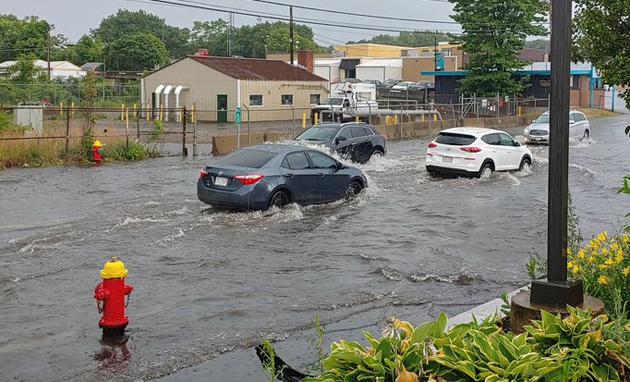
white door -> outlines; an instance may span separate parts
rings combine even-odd
[[[489,152],[490,152],[488,156],[493,160],[495,166],[495,170],[499,171],[507,169],[509,165],[509,154],[507,149],[502,145],[501,140],[500,134],[496,133],[492,133],[482,137],[482,141],[489,145],[488,148]]]
[[[518,147],[516,142],[508,134],[502,133],[498,133],[501,144],[501,152],[504,157],[502,161],[506,164],[501,170],[509,170],[518,169],[520,165],[521,157],[521,151]]]

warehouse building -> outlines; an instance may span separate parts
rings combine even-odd
[[[604,108],[605,94],[603,82],[598,73],[591,63],[571,63],[570,74],[570,106],[575,107],[583,107]],[[528,85],[524,92],[523,96],[527,98],[545,99],[550,96],[551,88],[551,62],[535,62],[513,72],[514,78],[524,80]],[[423,72],[422,75],[435,76],[435,96],[438,103],[459,102],[459,82],[468,75],[468,71],[458,70],[459,71]]]
[[[245,117],[249,108],[251,121],[263,121],[288,120],[293,118],[297,110],[306,110],[327,96],[328,82],[305,68],[291,65],[283,61],[260,59],[196,55],[185,57],[143,77],[141,83],[141,95],[144,108],[151,108],[153,117],[166,120],[175,120],[179,118],[178,113],[171,109],[185,107],[197,110],[197,120],[216,122],[234,122],[236,106],[241,106]],[[312,70],[313,64],[303,66]]]

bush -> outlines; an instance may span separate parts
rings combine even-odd
[[[628,321],[624,320],[609,322],[607,316],[592,317],[589,312],[571,308],[569,316],[564,318],[544,312],[541,320],[532,322],[525,333],[517,335],[504,332],[493,317],[484,321],[458,325],[446,332],[447,318],[442,314],[438,319],[415,328],[406,322],[395,319],[380,340],[365,332],[368,347],[355,342],[342,341],[332,344],[332,352],[323,362],[325,372],[320,376],[304,379],[308,382],[380,381],[389,382],[418,381],[444,382],[449,381],[479,381],[496,382],[501,381],[544,382],[577,381],[625,381],[629,377],[628,370],[630,366],[630,337]]]
[[[610,238],[607,232],[602,232],[576,253],[569,249],[569,256],[568,269],[573,277],[581,279],[585,287],[585,292],[604,301],[607,308],[614,316],[618,317],[626,314],[630,297],[630,234],[621,234]]]
[[[134,161],[157,157],[159,154],[154,148],[136,141],[129,142],[128,148],[125,141],[118,141],[103,148],[103,155],[106,160],[127,161]]]

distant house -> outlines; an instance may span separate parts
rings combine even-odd
[[[572,107],[589,107],[600,108],[604,107],[605,93],[603,82],[593,65],[589,63],[572,63],[570,70],[570,102]],[[513,72],[513,76],[519,78],[526,78],[529,85],[522,96],[526,97],[533,97],[539,99],[547,98],[550,94],[551,88],[551,62],[535,62]],[[435,98],[437,103],[459,102],[459,83],[469,72],[460,70],[454,71],[422,72],[423,75],[435,76]]]
[[[85,73],[96,72],[102,72],[104,68],[104,64],[101,62],[89,62],[87,63],[86,63],[81,66],[81,70],[87,72]]]
[[[152,108],[153,118],[176,119],[179,115],[171,109],[185,106],[190,109],[194,106],[199,111],[198,120],[223,122],[234,121],[234,111],[237,106],[250,110],[251,121],[288,120],[300,115],[327,95],[327,81],[303,68],[291,65],[283,61],[249,58],[219,57],[195,55],[188,56],[144,76],[141,80],[141,95],[143,108]],[[247,113],[243,110],[243,122]]]
[[[84,70],[68,61],[50,61],[51,79],[56,79],[79,78],[83,77],[87,74]],[[7,61],[0,63],[0,77],[8,78],[9,69],[16,64],[16,61]],[[35,60],[34,64],[42,73],[47,74],[48,68],[48,62],[43,60]]]

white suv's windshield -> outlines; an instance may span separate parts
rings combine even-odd
[[[339,128],[330,126],[328,127],[312,127],[300,134],[296,139],[300,140],[315,141],[330,141],[334,136],[337,132]]]
[[[544,114],[540,116],[535,120],[535,123],[541,123],[539,124],[549,123],[549,115],[545,114]]]
[[[343,98],[333,97],[329,98],[323,100],[325,101],[321,102],[322,105],[332,105],[337,106],[342,105],[343,101]]]

